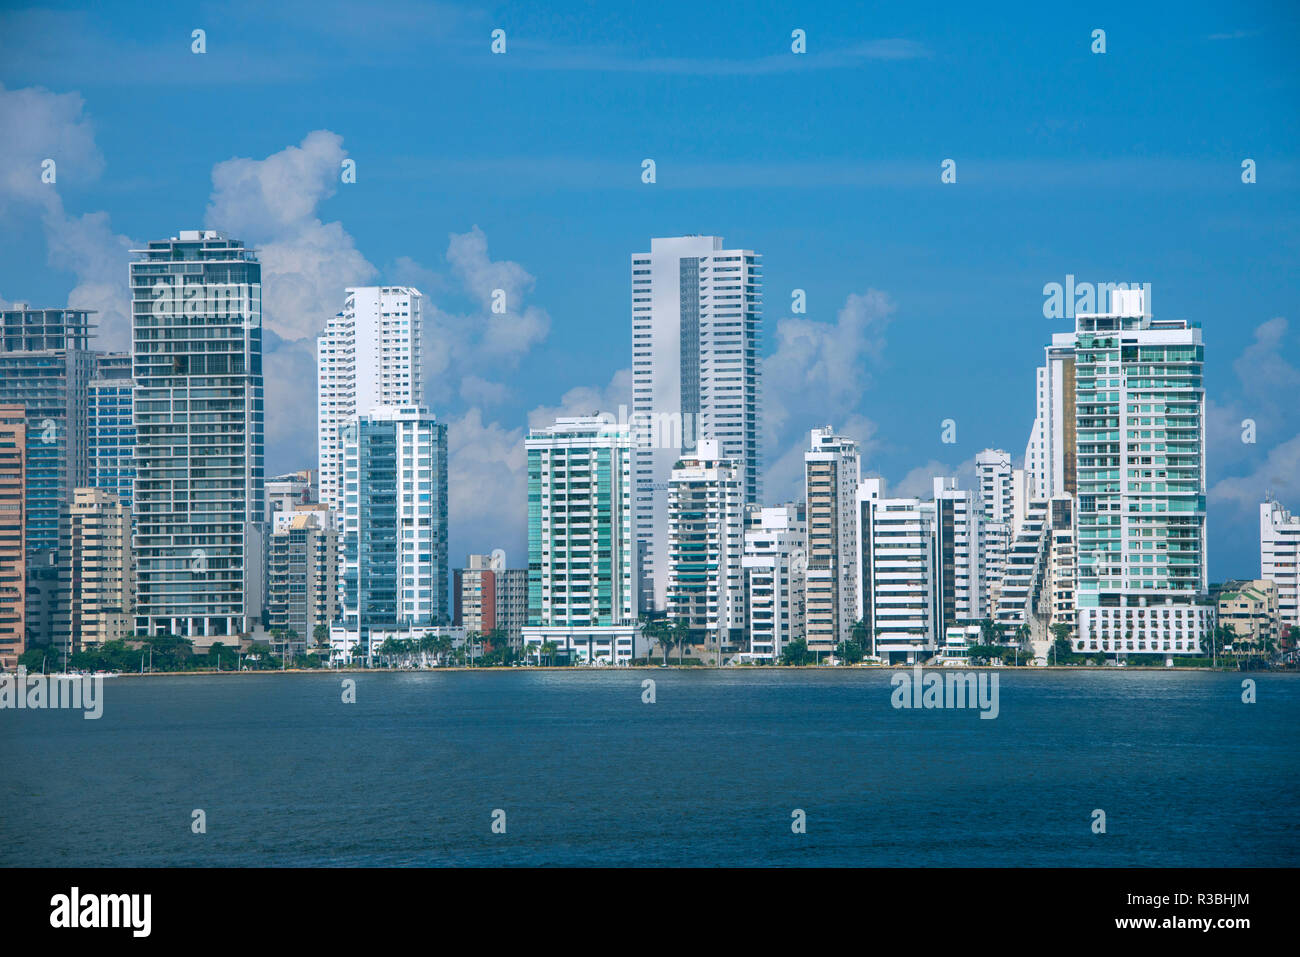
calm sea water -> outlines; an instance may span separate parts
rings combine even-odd
[[[975,711],[910,711],[891,708],[889,673],[877,671],[521,671],[355,675],[357,703],[342,704],[339,675],[249,675],[109,679],[102,719],[85,721],[78,712],[0,711],[0,864],[32,866],[317,865],[926,865],[1236,866],[1300,864],[1300,678],[1256,674],[1258,704],[1241,703],[1241,675],[1147,672],[1001,672],[1000,717],[982,721]],[[191,811],[206,811],[207,834],[191,834]],[[657,703],[642,704],[641,681],[657,681]],[[807,834],[791,833],[791,812],[806,811]],[[491,833],[493,809],[506,811],[506,834]],[[1107,834],[1091,833],[1092,811],[1107,814]]]

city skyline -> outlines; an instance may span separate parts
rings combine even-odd
[[[864,475],[883,474],[893,494],[924,495],[933,475],[973,475],[975,454],[989,446],[1022,455],[1043,346],[1070,323],[1043,317],[1048,283],[1127,281],[1151,283],[1157,316],[1202,322],[1207,342],[1210,579],[1247,575],[1257,563],[1257,505],[1267,489],[1294,508],[1300,499],[1300,428],[1283,396],[1300,386],[1293,275],[1297,190],[1294,132],[1264,119],[1295,104],[1295,85],[1280,69],[1296,25],[1265,16],[1248,29],[1198,7],[1179,21],[1176,45],[1134,48],[1155,23],[1139,12],[1115,19],[1105,56],[1090,53],[1088,28],[1047,13],[992,28],[954,11],[954,29],[1026,50],[1039,43],[1040,95],[984,66],[999,120],[1027,108],[1029,120],[999,126],[1001,141],[950,102],[957,94],[945,82],[967,58],[936,25],[890,10],[865,33],[845,33],[833,8],[788,25],[772,14],[729,26],[720,51],[685,30],[686,8],[670,5],[610,88],[562,111],[551,149],[483,164],[495,140],[469,118],[483,113],[539,136],[538,95],[571,102],[589,70],[610,68],[625,12],[557,38],[517,8],[499,14],[512,43],[503,57],[488,51],[489,18],[468,8],[437,23],[399,5],[384,22],[440,36],[457,68],[490,81],[460,104],[428,107],[468,135],[459,155],[417,125],[403,141],[381,131],[413,102],[399,89],[379,111],[346,95],[350,83],[384,84],[395,72],[452,70],[432,61],[385,66],[375,81],[346,61],[277,77],[271,98],[255,84],[208,92],[202,86],[236,48],[262,71],[274,67],[260,45],[290,29],[285,19],[252,26],[247,7],[234,5],[225,26],[207,24],[208,53],[190,53],[192,24],[165,12],[146,44],[106,13],[4,13],[8,42],[70,17],[87,47],[116,45],[117,76],[88,75],[33,41],[0,71],[4,122],[28,134],[6,143],[2,295],[7,302],[100,309],[100,348],[124,350],[127,250],[167,231],[209,225],[274,256],[266,257],[267,474],[308,467],[316,460],[313,399],[301,385],[315,375],[314,345],[350,284],[415,285],[427,296],[424,404],[449,426],[451,555],[526,548],[524,513],[503,514],[492,503],[521,500],[526,429],[631,402],[627,263],[653,237],[698,232],[764,254],[762,500],[797,499],[807,428],[828,422],[861,444]],[[673,66],[651,80],[654,103],[716,87],[744,91],[770,156],[727,145],[748,128],[724,110],[638,127],[590,99],[628,95],[671,58]],[[166,107],[173,97],[196,96],[214,118],[240,113],[242,122],[184,129],[189,148],[160,158],[130,135],[140,124],[117,104],[117,92],[162,76],[185,88],[143,92],[163,136],[181,132]],[[1174,51],[1219,62],[1252,96],[1198,85],[1198,123],[1188,125],[1169,90],[1186,77]],[[792,26],[808,30],[810,59],[785,64]],[[859,71],[886,96],[864,100],[841,89]],[[305,21],[324,49],[339,39],[327,22]],[[916,112],[910,138],[889,131],[903,108]],[[57,183],[40,183],[41,160],[59,155]],[[1241,183],[1242,158],[1259,161],[1258,182]],[[956,183],[941,183],[941,163],[956,159]],[[492,312],[492,289],[506,291],[507,313]],[[643,159],[656,160],[656,183],[642,183]],[[941,441],[943,420],[956,420],[956,443]],[[356,183],[340,181],[344,160],[356,162]],[[1255,443],[1242,442],[1244,419],[1256,422]],[[792,312],[795,289],[804,291],[808,312]],[[157,38],[174,29],[176,50]]]

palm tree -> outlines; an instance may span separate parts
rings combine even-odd
[[[1016,630],[1016,635],[1017,643],[1015,660],[1017,667],[1019,655],[1022,649],[1028,652],[1027,644],[1029,646],[1031,632],[1027,623],[1021,623]]]
[[[672,644],[672,638],[670,624],[666,619],[643,616],[641,619],[643,635],[649,639],[652,644],[658,644],[662,650],[665,665],[667,664],[668,654]]]
[[[671,641],[677,645],[679,653],[679,667],[682,663],[682,656],[685,644],[689,641],[691,629],[689,625],[684,619],[679,619],[672,622],[670,626]]]

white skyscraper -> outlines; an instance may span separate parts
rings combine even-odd
[[[422,404],[422,294],[414,287],[347,287],[343,310],[327,322],[324,332],[318,337],[318,438],[319,500],[333,509],[341,508],[338,500],[342,450],[339,429],[357,413],[367,413],[380,406],[417,406]]]
[[[339,654],[372,653],[375,635],[390,631],[410,632],[448,623],[447,466],[447,427],[421,406],[381,406],[352,418],[341,430],[342,456],[341,626],[332,629],[331,642]]]
[[[809,450],[805,454],[805,497],[807,513],[806,639],[811,652],[831,652],[841,641],[851,640],[853,626],[861,614],[858,581],[861,558],[858,551],[858,493],[860,474],[858,446],[853,440],[838,435],[829,426],[811,430]]]
[[[875,654],[888,663],[914,663],[930,657],[938,648],[942,622],[941,573],[939,553],[938,503],[914,498],[885,498],[883,482],[880,478],[864,478],[856,495],[859,503],[858,534],[862,545],[857,567],[861,577],[859,610]]]
[[[1024,467],[1030,482],[1029,492],[1032,498],[1045,500],[1056,494],[1074,494],[1076,487],[1075,460],[1075,333],[1054,333],[1051,344],[1045,348],[1045,364],[1036,370],[1036,414],[1025,454]]]
[[[632,439],[628,425],[599,415],[587,417],[561,417],[549,428],[531,430],[525,442],[528,459],[528,619],[522,633],[524,645],[534,653],[552,642],[567,659],[626,664],[642,652],[636,612],[635,543],[632,525]]]
[[[804,503],[792,503],[775,507],[747,506],[743,564],[746,577],[746,606],[748,617],[748,659],[769,662],[779,660],[785,644],[804,636],[804,581],[807,564],[805,554],[807,527]]]
[[[1270,499],[1260,505],[1260,533],[1261,579],[1273,581],[1277,587],[1280,624],[1300,629],[1300,516],[1293,516],[1276,501]]]
[[[940,608],[940,625],[982,619],[986,613],[983,556],[984,520],[979,493],[958,488],[957,479],[950,477],[934,477],[933,485],[937,547],[937,580]]]
[[[991,617],[995,611],[1008,549],[1011,543],[1014,509],[1012,497],[1012,467],[1010,454],[1004,450],[986,449],[976,454],[976,467],[984,524],[981,546],[983,570],[982,598],[983,614]]]
[[[745,506],[742,477],[736,463],[720,457],[717,439],[701,439],[694,453],[686,453],[670,474],[668,502],[669,553],[668,614],[671,619],[686,623],[691,630],[691,642],[708,644],[717,654],[741,650],[745,628],[744,523]]]
[[[722,457],[737,463],[746,503],[759,499],[761,462],[760,383],[761,257],[751,250],[723,249],[723,239],[711,235],[651,239],[651,252],[635,254],[631,260],[634,394],[632,423],[636,442],[635,501],[642,609],[665,609],[667,598],[667,482],[680,452],[693,450],[698,439],[716,439]]]
[[[1174,655],[1200,652],[1200,639],[1213,622],[1207,594],[1206,529],[1204,348],[1200,329],[1184,320],[1156,320],[1146,315],[1142,289],[1112,291],[1109,313],[1076,314],[1077,502],[1075,521],[1077,563],[1078,651]]]

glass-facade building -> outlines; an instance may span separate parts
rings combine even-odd
[[[1204,348],[1200,328],[1181,320],[1156,320],[1146,316],[1141,289],[1113,293],[1110,313],[1076,316],[1077,554],[1078,650],[1117,653],[1194,654],[1213,621],[1207,595],[1206,529]]]
[[[131,354],[109,354],[96,355],[94,375],[88,386],[87,414],[89,487],[115,492],[123,505],[130,509],[133,503],[135,438],[132,366]]]
[[[25,639],[28,647],[52,642],[58,590],[57,564],[61,512],[72,501],[74,489],[86,485],[88,474],[87,437],[88,384],[93,374],[94,356],[88,344],[93,330],[90,311],[59,308],[33,308],[19,302],[0,312],[0,406],[22,406],[25,416],[24,538],[25,542]]]
[[[420,406],[382,406],[355,417],[342,427],[342,513],[343,519],[341,587],[342,623],[349,647],[356,646],[355,654],[367,654],[370,633],[377,630],[424,628],[448,623],[447,466],[447,428]]]
[[[543,626],[596,626],[623,625],[637,621],[632,501],[632,438],[628,427],[601,417],[564,417],[549,428],[532,430],[526,442],[528,461],[529,529],[528,624]]]
[[[92,332],[89,311],[65,309],[33,309],[19,304],[0,313],[0,406],[22,405],[27,419],[26,472],[26,545],[28,553],[58,550],[60,508],[72,501],[72,490],[87,483],[87,388],[94,369],[94,356],[88,343]]]
[[[136,632],[191,637],[200,647],[218,638],[249,633],[262,610],[264,426],[260,265],[253,251],[213,230],[191,230],[147,245],[131,265],[135,448],[134,514],[137,569]]]

